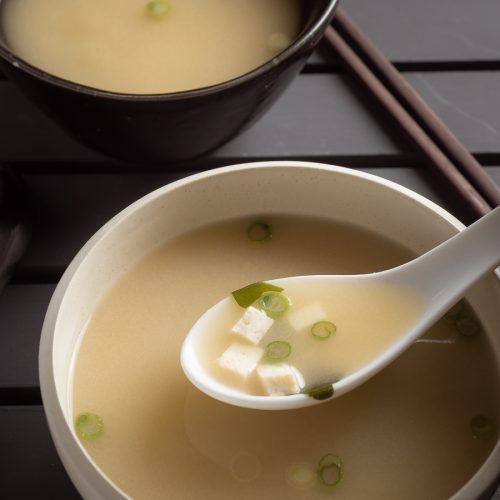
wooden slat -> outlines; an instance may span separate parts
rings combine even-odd
[[[34,498],[76,500],[81,498],[64,470],[50,437],[42,407],[38,406],[26,407],[0,407],[0,459],[1,463],[0,482],[0,497],[7,500],[26,500]]]
[[[396,130],[368,110],[365,103],[354,92],[355,87],[349,78],[333,75],[300,75],[272,110],[253,127],[212,156],[221,161],[237,158],[309,156],[344,155],[397,155],[410,148],[397,140],[398,134]],[[4,161],[103,161],[101,157],[76,144],[65,136],[7,82],[0,82],[0,100],[2,107],[0,118],[0,149]]]
[[[408,141],[387,118],[386,114],[371,102],[349,76],[326,74],[305,74],[299,76],[285,94],[259,122],[240,136],[213,154],[206,162],[226,163],[235,159],[286,158],[330,158],[334,160],[365,159],[366,163],[386,161],[387,157],[414,158],[413,148]],[[500,84],[500,72],[452,72],[448,73],[406,73],[407,77],[433,108],[474,154],[500,155],[500,100],[497,95]],[[75,143],[64,135],[39,112],[7,82],[0,82],[0,100],[2,107],[0,118],[0,148],[3,160],[17,162],[96,162],[92,168],[102,168],[102,161],[112,169],[113,163]],[[44,164],[32,166],[43,169]]]
[[[400,69],[429,71],[444,70],[500,69],[500,32],[497,21],[500,17],[500,3],[489,0],[477,0],[473,4],[468,0],[423,0],[416,2],[412,0],[350,0],[341,5],[349,15],[384,53],[388,59]],[[337,60],[328,56],[329,50],[321,47],[311,55],[305,70],[309,72],[321,70],[338,71],[340,66]]]
[[[275,158],[305,157],[312,158],[366,157],[411,155],[414,149],[392,122],[388,120],[384,111],[377,107],[371,99],[365,96],[365,92],[350,76],[327,74],[312,75],[306,74],[298,77],[277,104],[256,125],[234,140],[213,154],[218,158],[241,156],[251,158],[257,154]]]
[[[454,132],[458,137],[471,151],[479,153],[500,153],[500,100],[499,96],[500,80],[500,72],[478,72],[434,73],[430,74],[420,73],[411,73],[405,74],[408,80]]]
[[[500,2],[493,0],[426,0],[350,0],[343,5],[349,14],[353,18],[391,60],[396,62],[427,61],[500,60],[500,32],[499,28],[500,10]]]
[[[25,176],[28,189],[33,193],[34,207],[34,218],[32,239],[17,275],[28,270],[40,273],[44,281],[44,272],[49,274],[49,281],[52,272],[62,271],[80,248],[102,225],[118,212],[137,199],[155,189],[174,180],[184,174],[125,174],[119,175],[103,174],[76,175],[37,175]]]

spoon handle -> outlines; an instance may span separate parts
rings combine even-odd
[[[428,307],[432,310],[436,310],[453,305],[458,299],[462,297],[468,288],[488,272],[493,270],[500,264],[500,206],[492,211],[464,230],[422,256],[407,264],[406,277],[419,288],[428,299]]]

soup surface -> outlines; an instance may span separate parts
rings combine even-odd
[[[293,41],[300,28],[300,15],[299,0],[157,0],[143,0],[3,0],[2,5],[3,29],[12,51],[33,65],[62,78],[104,90],[142,94],[171,92],[199,88],[229,80],[248,72],[271,59]]]
[[[474,433],[474,417],[484,415],[490,424],[498,419],[496,373],[486,336],[480,331],[471,336],[462,336],[449,319],[443,319],[394,363],[353,392],[318,406],[292,411],[268,412],[238,408],[214,400],[194,388],[184,376],[178,358],[186,332],[206,309],[235,289],[252,282],[300,274],[354,274],[380,270],[398,265],[412,257],[407,251],[368,232],[319,219],[272,216],[273,233],[271,240],[260,242],[250,241],[245,233],[249,220],[234,220],[186,234],[148,255],[110,289],[97,307],[83,337],[75,365],[73,388],[73,409],[75,416],[83,412],[95,413],[103,419],[104,431],[95,439],[81,441],[97,464],[121,489],[134,498],[235,499],[305,499],[318,498],[406,500],[425,498],[446,499],[471,477],[492,450],[496,436],[490,425],[483,425],[488,432]],[[336,486],[325,486],[318,475],[318,464],[327,453],[340,457],[343,476]]]

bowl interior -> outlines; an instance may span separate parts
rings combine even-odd
[[[72,370],[75,356],[82,334],[99,299],[119,277],[144,255],[161,244],[183,233],[214,222],[242,216],[265,214],[290,214],[320,216],[370,229],[418,253],[424,252],[452,235],[462,227],[458,221],[437,206],[406,189],[384,180],[343,168],[296,162],[278,163],[271,162],[223,168],[184,179],[149,194],[117,215],[88,242],[68,268],[53,297],[44,324],[40,354],[40,375],[43,399],[53,437],[69,473],[77,486],[85,490],[91,476],[94,488],[118,495],[117,490],[97,471],[74,435],[72,428],[71,395]],[[500,285],[493,275],[480,282],[468,296],[489,331],[500,322],[498,303],[500,299]],[[498,443],[490,463],[483,467],[485,479],[491,481],[497,472],[494,463],[498,463],[500,452]],[[496,359],[500,361],[500,337],[491,338]]]

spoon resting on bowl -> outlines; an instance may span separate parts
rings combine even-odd
[[[399,356],[454,304],[464,295],[467,289],[487,273],[495,269],[500,264],[500,206],[491,212],[458,234],[421,256],[407,263],[392,269],[371,274],[298,276],[274,280],[265,284],[280,290],[289,287],[315,290],[319,285],[322,289],[335,288],[350,290],[358,288],[372,291],[389,287],[397,292],[391,296],[412,296],[417,305],[416,312],[402,330],[398,331],[391,341],[353,370],[339,377],[331,373],[325,373],[323,378],[326,382],[311,390],[303,389],[304,383],[300,374],[296,377],[301,389],[285,395],[257,395],[248,393],[218,380],[202,361],[197,348],[209,329],[234,305],[234,298],[229,295],[204,313],[193,326],[186,337],[181,352],[181,365],[188,379],[199,389],[215,399],[241,407],[270,410],[286,410],[310,406],[341,395],[355,388],[372,377]],[[329,325],[336,326],[326,321],[321,321],[320,337],[330,335]],[[279,355],[281,351],[289,349],[289,342],[271,342]],[[253,353],[260,348],[250,344],[256,340],[249,337],[248,348],[243,354]],[[265,314],[262,310],[252,309],[254,314]]]

